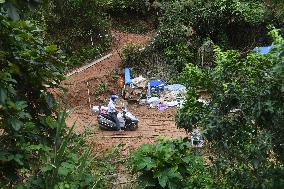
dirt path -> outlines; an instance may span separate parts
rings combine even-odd
[[[113,92],[119,92],[116,82],[113,78],[116,72],[121,69],[121,59],[118,52],[115,50],[123,48],[121,47],[130,42],[140,43],[144,44],[149,40],[149,36],[143,35],[128,34],[115,31],[112,35],[117,39],[112,51],[113,55],[109,58],[101,62],[86,70],[72,76],[63,82],[63,85],[69,89],[65,96],[69,102],[69,107],[72,108],[77,107],[75,110],[67,120],[67,125],[72,125],[76,120],[77,128],[77,132],[81,132],[87,129],[91,130],[91,136],[90,140],[96,143],[92,145],[99,151],[107,150],[116,143],[119,142],[123,144],[122,151],[121,150],[122,155],[127,155],[129,151],[136,148],[142,144],[155,142],[157,136],[167,136],[171,137],[184,136],[187,134],[182,130],[178,130],[175,125],[174,117],[176,112],[175,108],[168,109],[164,111],[160,111],[156,109],[148,109],[147,107],[136,104],[130,104],[128,107],[131,112],[139,118],[139,127],[137,131],[127,131],[122,133],[122,135],[114,131],[103,131],[98,129],[97,124],[96,116],[91,113],[89,108],[87,88],[87,81],[89,84],[92,105],[101,105],[107,102],[109,95]],[[98,91],[99,83],[103,83],[107,84],[107,90],[103,94],[97,95],[96,92]]]

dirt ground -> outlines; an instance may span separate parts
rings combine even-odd
[[[74,112],[69,117],[66,124],[71,125],[76,121],[76,132],[82,132],[87,129],[91,132],[90,141],[96,150],[97,151],[105,151],[118,142],[123,144],[122,147],[121,154],[126,156],[131,150],[136,148],[142,144],[149,143],[155,143],[157,136],[166,136],[173,137],[186,136],[185,132],[176,128],[174,118],[175,120],[176,109],[172,108],[162,111],[155,109],[150,109],[145,106],[133,103],[129,104],[128,108],[139,120],[139,128],[135,131],[127,131],[120,133],[116,131],[103,131],[98,129],[96,115],[92,114],[90,110],[89,97],[90,99],[91,105],[107,105],[109,95],[113,92],[120,94],[120,90],[118,87],[115,76],[121,69],[121,58],[119,53],[124,44],[133,42],[137,43],[146,44],[150,35],[127,34],[122,32],[113,31],[114,44],[113,45],[112,56],[87,69],[86,70],[71,76],[61,84],[69,90],[64,95],[68,102],[69,108],[75,108]],[[99,83],[103,83],[107,85],[107,90],[102,93],[98,93]]]

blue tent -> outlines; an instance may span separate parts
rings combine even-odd
[[[262,54],[268,54],[270,51],[272,47],[273,46],[266,46],[262,47],[257,47],[253,49],[253,51],[258,52]]]

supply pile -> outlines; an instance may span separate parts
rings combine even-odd
[[[181,106],[185,99],[186,87],[180,84],[173,84],[167,85],[163,80],[155,79],[149,80],[141,76],[131,79],[130,74],[130,69],[126,67],[124,72],[125,78],[125,83],[122,94],[124,99],[138,101],[142,105],[146,105],[150,108],[157,108],[160,110],[164,110],[170,107],[177,106]]]

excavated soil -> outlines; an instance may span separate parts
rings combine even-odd
[[[107,105],[109,95],[114,92],[120,94],[121,89],[118,86],[116,79],[117,73],[120,73],[122,69],[121,63],[120,50],[125,44],[134,42],[137,43],[146,44],[149,39],[149,35],[128,34],[123,32],[113,31],[114,42],[113,47],[112,56],[79,73],[72,75],[61,84],[69,90],[63,95],[68,101],[68,108],[75,108],[74,112],[67,118],[67,123],[70,127],[76,120],[76,131],[81,132],[88,130],[91,134],[89,140],[91,144],[96,150],[98,153],[109,149],[114,145],[118,143],[122,143],[121,155],[125,156],[132,150],[145,143],[154,143],[158,136],[178,137],[187,135],[184,130],[177,129],[175,125],[175,120],[176,109],[172,108],[162,111],[155,109],[150,109],[145,106],[134,103],[129,103],[128,108],[139,120],[139,128],[135,131],[127,131],[120,133],[116,131],[103,131],[98,128],[97,124],[96,115],[91,113],[89,99],[90,98],[91,105]],[[103,83],[107,85],[107,89],[99,94],[99,83]]]

